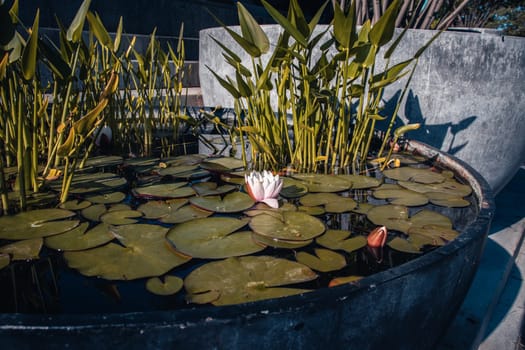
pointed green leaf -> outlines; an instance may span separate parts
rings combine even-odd
[[[264,0],[262,0],[262,4],[270,15],[276,22],[282,26],[284,30],[292,36],[301,46],[306,47],[308,46],[307,40],[301,32],[286,18],[277,10]]]
[[[387,9],[377,22],[375,23],[370,31],[369,36],[370,41],[374,46],[379,47],[383,46],[391,40],[393,36],[395,28],[395,23],[398,12],[401,4],[401,0],[394,0]]]
[[[262,54],[268,52],[270,45],[269,40],[265,32],[248,11],[242,4],[241,2],[237,2],[238,15],[241,29],[243,37],[248,41],[254,44]]]
[[[39,9],[37,11],[32,28],[31,34],[28,42],[23,51],[22,56],[22,67],[24,79],[30,80],[34,77],[36,70],[37,63],[38,41],[39,14]]]
[[[100,43],[104,46],[110,50],[113,50],[113,42],[110,37],[106,29],[99,16],[88,10],[87,17],[90,28],[93,33]]]
[[[76,43],[80,41],[85,20],[90,4],[91,0],[84,0],[77,12],[70,26],[67,31],[67,37],[66,35],[68,41]]]

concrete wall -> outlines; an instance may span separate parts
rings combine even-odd
[[[419,130],[409,133],[408,138],[420,140],[454,155],[467,162],[485,177],[497,193],[509,181],[525,160],[525,38],[501,36],[492,32],[474,31],[449,31],[442,34],[427,50],[421,58],[405,104],[400,108],[399,125],[418,122],[423,125]],[[209,72],[206,65],[223,77],[234,71],[224,61],[220,55],[220,48],[210,39],[210,35],[237,51],[244,60],[248,58],[221,27],[200,31],[199,73],[204,104],[209,106],[220,105],[227,107],[232,105],[232,99]],[[409,30],[393,57],[395,63],[412,56],[417,50],[435,34],[432,30]],[[385,94],[386,107],[391,107],[404,83],[400,81],[390,87]],[[266,26],[266,30],[271,42],[275,43],[279,29],[275,26]]]

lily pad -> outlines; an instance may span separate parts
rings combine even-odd
[[[337,177],[346,181],[350,183],[352,190],[363,189],[367,189],[376,187],[380,185],[382,181],[379,179],[368,176],[363,175],[343,174],[337,175]]]
[[[440,246],[451,240],[455,239],[460,233],[455,230],[442,226],[429,224],[421,227],[412,227],[408,232],[410,239],[415,235],[419,235],[428,237],[432,239],[432,245]]]
[[[64,257],[69,267],[76,269],[81,273],[87,276],[97,276],[110,280],[129,280],[163,275],[175,267],[183,264],[191,259],[176,252],[170,248],[165,236],[168,229],[157,225],[143,224],[132,224],[114,227],[110,229],[121,244],[109,243],[103,246],[86,250],[65,252]]]
[[[162,176],[172,176],[177,177],[178,174],[184,174],[190,172],[192,172],[200,167],[196,164],[192,165],[187,165],[171,166],[157,169],[157,173]]]
[[[84,222],[74,229],[64,233],[45,238],[45,245],[50,248],[63,251],[78,250],[84,250],[100,246],[109,242],[115,238],[114,234],[110,231],[111,227],[109,224],[102,223],[87,231],[89,224],[88,222]]]
[[[114,173],[109,173],[102,172],[98,173],[77,174],[72,181],[70,189],[70,194],[81,194],[100,193],[114,191],[127,185],[126,179]]]
[[[6,254],[10,256],[12,261],[21,260],[25,261],[30,260],[39,259],[39,254],[43,244],[43,238],[33,238],[31,239],[23,240],[19,241],[6,245],[0,247],[0,254]]]
[[[94,195],[86,197],[87,200],[95,204],[109,204],[118,203],[124,200],[126,196],[125,193],[121,192],[113,192],[111,193],[102,194],[98,195]]]
[[[168,275],[164,277],[164,280],[162,280],[158,277],[154,277],[150,278],[146,281],[146,289],[152,293],[158,295],[166,296],[167,295],[172,295],[176,293],[182,289],[184,283],[182,279],[175,276]]]
[[[100,216],[106,213],[107,209],[104,204],[96,204],[98,205],[93,205],[84,209],[81,211],[81,215],[85,218],[91,221],[97,222],[100,221]]]
[[[293,178],[298,180],[307,186],[309,192],[339,192],[347,190],[351,188],[352,184],[345,179],[335,175],[317,174],[294,174]]]
[[[79,220],[61,220],[76,215],[72,210],[54,209],[41,209],[24,212],[11,216],[4,216],[0,217],[0,239],[17,240],[44,237],[68,231],[79,224]]]
[[[252,218],[249,225],[253,231],[260,235],[272,238],[293,241],[303,241],[312,239],[322,234],[325,230],[325,226],[323,222],[317,218],[300,211],[282,211],[280,217],[266,214],[258,215]]]
[[[275,248],[290,249],[298,249],[307,246],[313,242],[313,239],[301,241],[294,241],[278,239],[260,235],[254,232],[252,232],[253,239],[257,242],[263,245],[268,246]]]
[[[321,236],[316,239],[317,244],[333,250],[343,250],[349,253],[360,249],[367,245],[367,239],[363,236],[358,236],[347,238],[352,234],[348,231],[342,230],[329,229]]]
[[[94,168],[107,167],[111,167],[122,164],[123,162],[123,157],[119,156],[98,156],[94,157],[91,157],[87,159],[85,163],[84,168]]]
[[[376,206],[370,210],[367,214],[369,220],[376,225],[383,225],[392,230],[397,230],[406,233],[413,227],[422,227],[426,225],[437,225],[446,228],[452,228],[452,221],[447,217],[437,212],[425,209],[418,212],[409,218],[408,215],[408,207],[390,204],[388,205]]]
[[[264,249],[264,245],[257,244],[253,239],[250,231],[234,232],[247,224],[248,220],[243,220],[226,217],[215,217],[211,218],[204,218],[192,220],[178,225],[171,228],[167,235],[168,240],[172,242],[177,249],[184,254],[197,258],[210,259],[218,259],[236,256],[246,255],[258,252]]]
[[[135,196],[140,198],[155,199],[166,199],[183,198],[190,197],[195,195],[195,191],[190,187],[186,186],[188,182],[178,182],[174,183],[170,183],[160,184],[134,188],[133,192]]]
[[[222,213],[233,213],[242,211],[252,207],[255,202],[250,196],[244,193],[240,192],[234,192],[229,194],[228,194],[222,198],[218,196],[194,197],[190,199],[190,203],[202,209],[215,212]]]
[[[394,237],[393,239],[389,240],[386,244],[391,248],[398,251],[406,253],[417,254],[421,254],[420,246],[414,244],[406,239],[405,239],[398,237]]]
[[[316,274],[305,265],[287,260],[268,256],[245,256],[247,257],[232,258],[208,263],[196,269],[189,274],[183,282],[190,302],[211,303],[215,305],[229,305],[299,294],[310,291],[303,289],[276,287],[296,283],[305,282],[317,278]]]
[[[317,271],[323,272],[327,272],[339,270],[346,266],[346,260],[344,256],[331,250],[318,248],[314,250],[316,255],[313,255],[303,251],[296,253],[296,257],[297,261]]]
[[[74,199],[76,200],[70,200],[63,203],[59,206],[61,209],[72,210],[80,210],[84,209],[88,207],[92,204],[90,201],[84,200],[78,200]]]
[[[397,168],[384,170],[383,175],[389,178],[400,181],[409,181],[413,182],[426,184],[435,183],[439,183],[444,182],[446,178],[441,174],[433,171],[429,168],[399,167],[401,168]]]
[[[201,168],[211,171],[218,172],[227,172],[232,171],[236,169],[244,168],[244,162],[240,159],[235,158],[231,157],[221,157],[219,158],[208,158],[201,163],[200,164]]]
[[[347,197],[343,197],[334,193],[310,193],[300,198],[300,203],[305,206],[313,206],[324,205],[325,210],[330,213],[341,213],[350,211],[354,209],[358,204],[351,198]]]
[[[306,213],[310,215],[316,216],[320,216],[325,214],[326,212],[325,208],[322,206],[301,206],[297,208],[298,210]]]
[[[198,208],[191,205],[187,205],[180,208],[173,212],[171,212],[167,215],[161,218],[160,221],[164,223],[168,223],[173,224],[186,222],[195,219],[208,217],[214,214],[214,212]]]
[[[283,185],[280,194],[282,197],[291,199],[294,198],[298,198],[303,196],[308,193],[308,187],[302,182],[298,180],[288,177],[282,177],[283,181]]]
[[[458,197],[464,197],[470,195],[473,189],[470,186],[462,184],[453,179],[448,179],[448,177],[445,181],[438,183],[425,184],[417,183],[409,181],[398,181],[398,184],[403,187],[419,193],[426,193],[433,192],[454,195]]]
[[[329,282],[329,287],[333,287],[344,284],[350,283],[354,283],[362,279],[363,277],[364,276],[352,275],[350,276],[336,277]]]
[[[392,204],[411,206],[421,206],[427,204],[429,200],[427,196],[416,192],[405,189],[394,189],[390,190],[380,189],[373,192],[374,197],[381,199],[387,199]]]
[[[141,205],[136,209],[144,214],[143,217],[147,219],[158,219],[167,216],[176,211],[183,206],[189,202],[187,198],[180,198],[167,201],[149,201]]]
[[[200,182],[192,185],[192,187],[196,193],[200,196],[204,196],[221,195],[234,191],[237,187],[232,185],[226,185],[218,186],[216,182]]]
[[[133,218],[138,218],[142,216],[142,212],[135,210],[110,210],[104,214],[100,216],[100,220],[104,223],[114,225],[120,225],[133,224],[139,221]]]
[[[357,202],[357,207],[353,209],[352,208],[352,212],[359,214],[367,214],[369,210],[376,206],[374,205],[369,203],[365,203]]]
[[[437,192],[428,192],[424,194],[429,198],[429,199],[432,204],[445,207],[451,208],[455,208],[466,207],[470,205],[469,201],[457,195],[453,194]]]

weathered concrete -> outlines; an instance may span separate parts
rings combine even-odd
[[[427,50],[422,56],[412,82],[406,103],[400,110],[400,124],[420,122],[423,127],[407,136],[422,141],[456,156],[470,164],[485,177],[496,193],[513,177],[525,159],[525,73],[525,38],[501,36],[487,31],[449,31],[443,33]],[[220,105],[227,107],[232,105],[232,99],[211,74],[206,66],[222,76],[230,74],[234,71],[221,57],[221,50],[211,38],[212,36],[237,52],[244,61],[249,59],[222,28],[213,28],[200,31],[199,60],[199,72],[204,104],[209,106]],[[421,30],[409,30],[394,55],[393,61],[398,62],[411,56],[434,35],[435,31]],[[387,108],[393,103],[404,82],[400,81],[389,88],[384,97]],[[264,26],[271,42],[275,44],[279,31],[278,26]]]

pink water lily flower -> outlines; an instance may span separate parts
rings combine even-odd
[[[262,172],[253,171],[249,174],[245,174],[246,187],[251,198],[257,202],[262,202],[273,208],[279,208],[278,196],[282,188],[283,180],[277,175],[274,176],[271,172],[265,170]]]

